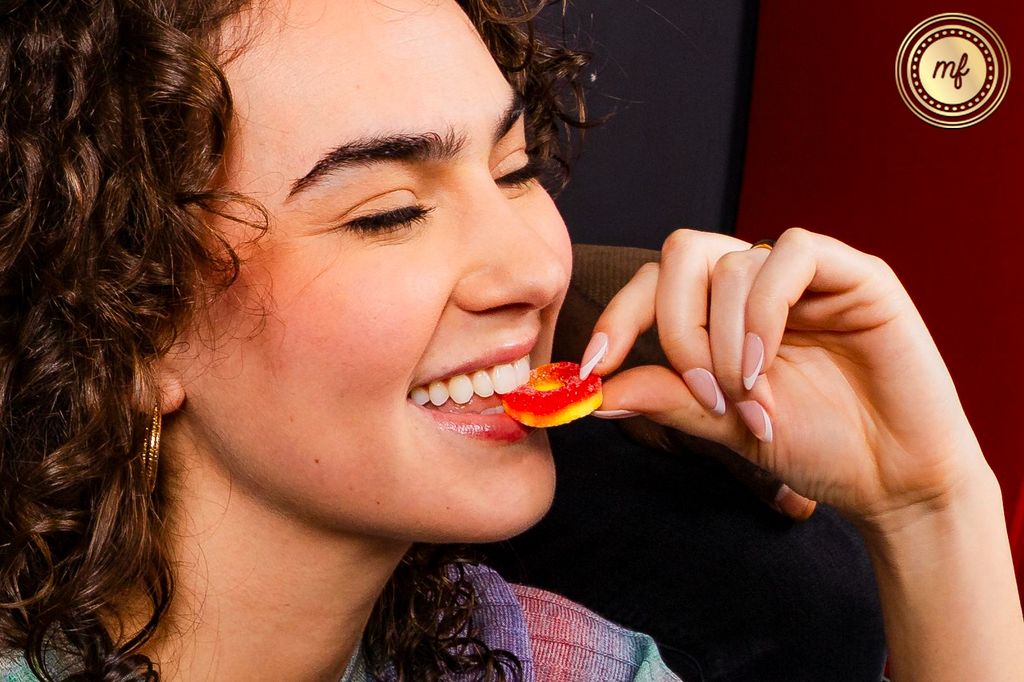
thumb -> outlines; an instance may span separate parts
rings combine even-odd
[[[703,438],[715,441],[734,449],[744,446],[748,430],[735,410],[727,410],[724,415],[719,416],[712,413],[695,397],[681,377],[674,370],[658,365],[645,365],[625,370],[603,381],[602,387],[603,401],[599,409],[591,414],[600,418],[618,418],[640,414],[660,424]]]

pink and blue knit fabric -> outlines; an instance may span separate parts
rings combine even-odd
[[[523,682],[682,682],[663,662],[655,643],[650,636],[616,625],[573,601],[545,590],[506,582],[496,571],[481,565],[467,565],[465,569],[476,591],[477,603],[473,620],[477,636],[493,648],[513,652],[523,664]],[[21,657],[0,657],[0,682],[38,682]],[[361,649],[357,649],[341,682],[373,682],[373,677],[366,671]]]
[[[601,617],[579,604],[557,594],[540,589],[506,582],[497,572],[485,566],[467,566],[467,572],[476,589],[479,604],[474,613],[474,623],[480,630],[480,638],[493,648],[501,648],[515,653],[524,665],[524,682],[682,682],[665,664],[654,641],[649,635],[624,628]]]

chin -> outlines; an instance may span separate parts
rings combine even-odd
[[[500,517],[490,517],[491,522],[476,528],[474,534],[461,541],[471,543],[491,543],[506,540],[521,534],[538,523],[548,512],[553,501],[554,486],[551,485],[551,494],[542,499],[532,500],[530,505],[524,505],[516,508],[504,507],[506,514]]]
[[[481,489],[478,497],[461,501],[457,507],[453,505],[445,510],[458,509],[456,514],[448,518],[447,528],[431,534],[436,537],[420,540],[437,544],[448,543],[491,543],[508,539],[524,532],[540,521],[550,509],[553,502],[555,489],[555,467],[548,448],[548,455],[541,466],[531,467],[529,474],[492,481],[492,485]],[[544,433],[544,445],[547,446],[547,439]]]
[[[480,517],[482,522],[475,538],[467,542],[479,543],[496,542],[517,536],[538,523],[549,511],[553,503],[556,485],[555,467],[546,430],[534,434],[542,444],[542,449],[547,456],[533,463],[543,463],[541,467],[512,484],[507,480],[503,483],[501,493],[484,501],[484,510]]]

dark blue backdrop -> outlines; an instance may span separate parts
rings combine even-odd
[[[558,202],[575,242],[660,248],[665,237],[675,228],[688,227],[731,234],[735,228],[752,78],[758,2],[751,0],[582,0],[569,7],[563,23],[561,2],[555,2],[544,14],[545,32],[560,32],[563,24],[571,44],[590,48],[595,57],[585,77],[588,107],[595,115],[613,114],[606,124],[589,132],[571,183]]]

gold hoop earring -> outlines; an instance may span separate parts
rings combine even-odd
[[[159,407],[159,403],[155,403],[151,422],[147,430],[146,436],[143,444],[142,461],[146,492],[151,494],[155,489],[159,451],[160,437],[162,425],[162,415]]]

